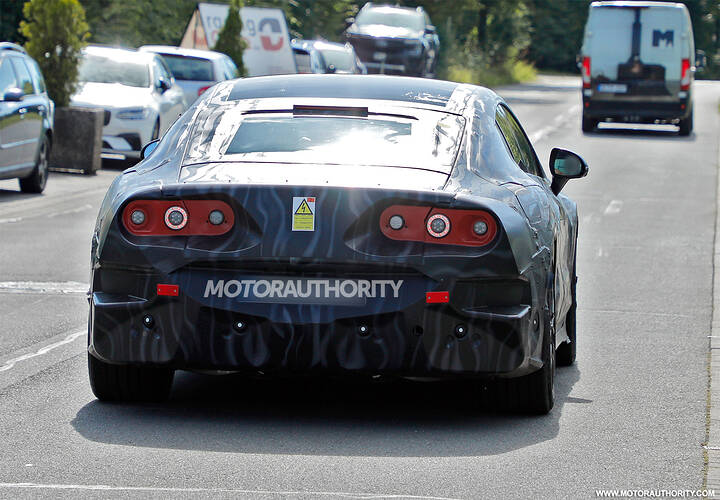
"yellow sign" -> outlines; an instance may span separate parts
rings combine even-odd
[[[293,197],[292,210],[292,231],[314,231],[315,227],[315,211],[316,197]]]

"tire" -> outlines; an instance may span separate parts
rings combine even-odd
[[[576,311],[577,307],[576,292],[576,284],[577,280],[576,269],[576,255],[573,264],[573,271],[571,279],[571,289],[572,305],[566,316],[565,324],[569,342],[562,343],[556,350],[556,362],[557,366],[569,366],[573,365],[576,359],[577,342],[576,327]]]
[[[168,398],[172,385],[174,370],[164,368],[128,365],[114,365],[106,363],[88,354],[88,368],[91,388],[96,397],[101,401],[112,402],[161,402]]]
[[[38,151],[35,167],[32,174],[28,177],[19,179],[20,188],[23,193],[42,193],[46,186],[48,174],[48,164],[50,149],[50,142],[47,136],[43,136]]]
[[[593,132],[596,128],[599,122],[597,119],[593,119],[583,115],[582,118],[582,131],[585,133]]]
[[[692,133],[693,129],[693,110],[691,110],[687,118],[680,120],[679,125],[679,136],[688,136]]]

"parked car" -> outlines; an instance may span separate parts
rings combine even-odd
[[[583,86],[582,92],[583,100],[582,131],[587,132],[594,130],[599,122],[607,120],[636,123],[672,123],[679,126],[680,135],[689,135],[693,128],[693,109],[692,90],[696,57],[691,20],[687,7],[680,3],[667,3],[636,1],[602,1],[591,3],[579,62],[581,67]]]
[[[555,365],[572,365],[576,354],[575,252],[578,230],[576,203],[560,192],[569,180],[587,175],[588,167],[577,154],[557,148],[551,152],[548,176],[518,120],[501,98],[489,89],[450,82],[405,77],[345,75],[282,75],[221,82],[194,104],[161,140],[145,147],[143,163],[114,181],[100,209],[93,240],[88,346],[90,383],[96,396],[104,401],[161,400],[169,395],[175,370],[217,370],[256,374],[384,375],[468,379],[480,390],[467,392],[467,397],[496,397],[500,408],[542,414],[553,408]]]
[[[298,74],[308,74],[312,73],[319,74],[327,73],[327,68],[323,57],[319,50],[316,49],[311,41],[295,39],[291,40],[291,46],[296,64]]]
[[[370,73],[382,73],[415,76],[434,77],[439,49],[439,39],[427,13],[421,7],[413,8],[366,3],[356,16],[347,20],[349,26],[345,33],[345,38],[354,48],[357,54]]]
[[[54,103],[48,96],[44,80],[37,63],[18,45],[6,42],[0,42],[0,179],[18,178],[21,190],[30,193],[41,193],[46,185],[48,173],[48,160],[53,137]]]
[[[161,55],[171,70],[175,80],[184,92],[187,105],[191,105],[202,93],[217,82],[235,78],[239,76],[237,67],[231,58],[225,54],[219,52],[158,45],[148,45],[139,47],[138,51],[155,53]]]
[[[161,136],[187,107],[183,90],[176,84],[171,72],[162,57],[153,53],[117,48],[89,46],[83,52],[79,67],[78,90],[71,98],[71,106],[101,108],[105,109],[102,152],[104,158],[123,159],[128,158],[139,159],[142,146]]]
[[[349,74],[367,74],[367,69],[357,56],[352,45],[335,43],[319,40],[303,40],[293,39],[291,44],[296,61],[298,73],[326,73]]]

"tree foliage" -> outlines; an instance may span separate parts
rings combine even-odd
[[[242,0],[231,0],[228,16],[223,27],[219,32],[217,41],[213,50],[224,53],[230,57],[235,63],[238,69],[239,76],[245,76],[246,73],[243,61],[243,53],[246,46],[246,41],[241,37],[242,27],[242,20],[240,16],[240,9],[242,6]]]
[[[78,70],[79,57],[89,35],[84,10],[77,0],[31,0],[24,4],[23,12],[25,20],[20,22],[20,31],[27,40],[25,47],[29,55],[37,61],[45,78],[49,95],[59,107],[68,106],[71,95],[75,92]]]

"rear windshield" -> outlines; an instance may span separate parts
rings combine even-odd
[[[449,173],[453,165],[462,135],[464,121],[461,117],[441,112],[413,110],[414,118],[379,114],[366,117],[294,115],[290,113],[246,114],[233,110],[216,110],[198,119],[184,164],[224,161],[241,162],[392,166],[418,168]]]
[[[130,61],[126,59],[120,60],[112,59],[102,56],[90,54],[84,54],[79,66],[78,77],[78,82],[117,83],[134,87],[150,87],[149,67],[146,63]]]
[[[176,80],[210,81],[214,81],[212,61],[200,58],[177,55],[165,54],[161,54],[170,68]]]

